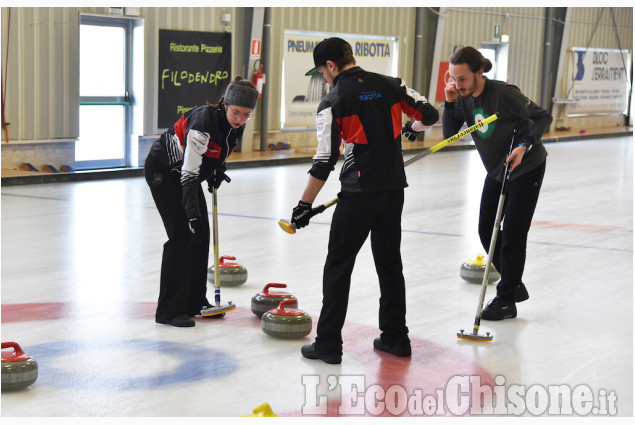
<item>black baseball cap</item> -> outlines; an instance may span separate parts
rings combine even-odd
[[[352,55],[352,49],[349,43],[342,39],[337,37],[330,38],[327,38],[316,45],[313,51],[313,55],[315,67],[308,71],[304,76],[310,76],[315,74],[319,71],[316,69],[320,66],[325,65],[327,61],[333,61],[347,55]]]

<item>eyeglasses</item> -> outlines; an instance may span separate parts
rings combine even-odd
[[[239,118],[244,118],[247,120],[251,119],[253,117],[253,113],[242,113],[236,110],[232,107],[229,105],[227,105],[231,111],[234,117]]]

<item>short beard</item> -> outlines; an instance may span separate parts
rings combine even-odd
[[[476,90],[478,87],[477,82],[477,78],[475,74],[473,78],[473,83],[472,88],[470,92],[465,92],[468,94],[464,94],[460,92],[458,93],[462,96],[460,97],[466,98],[472,96],[472,95]]]

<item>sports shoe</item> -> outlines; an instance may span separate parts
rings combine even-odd
[[[515,318],[517,315],[517,310],[514,302],[505,300],[497,296],[492,299],[482,311],[481,319],[486,320],[501,320],[509,318]]]
[[[519,286],[517,288],[515,295],[515,300],[514,300],[516,303],[525,301],[530,298],[525,285],[521,282]]]
[[[311,359],[320,359],[329,364],[341,364],[341,355],[336,355],[320,354],[315,351],[314,343],[302,346],[301,351],[304,358]]]
[[[407,357],[411,356],[411,344],[407,343],[395,345],[388,345],[382,342],[381,336],[374,339],[373,345],[375,349],[392,354],[396,356],[403,357]]]
[[[166,324],[177,327],[191,327],[195,326],[195,321],[189,316],[185,314],[181,314],[175,316],[168,320],[156,318],[156,322],[162,324]]]

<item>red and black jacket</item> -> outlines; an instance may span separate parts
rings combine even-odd
[[[180,172],[180,179],[183,189],[183,205],[190,219],[199,215],[199,209],[198,188],[200,183],[211,178],[215,169],[223,169],[225,162],[243,135],[244,125],[236,129],[232,128],[226,118],[226,112],[224,106],[218,109],[205,105],[193,109],[182,115],[180,119],[161,136],[160,141],[157,147],[161,152],[159,154],[165,166],[171,171]]]
[[[407,187],[401,144],[402,114],[419,121],[426,125],[431,125],[438,121],[439,115],[435,107],[416,91],[408,88],[401,79],[365,71],[359,67],[353,67],[338,74],[334,81],[334,86],[320,103],[316,119],[318,146],[310,173],[315,178],[325,181],[328,177],[339,157],[340,144],[344,144],[344,162],[340,175],[343,191],[357,192],[402,189]]]

